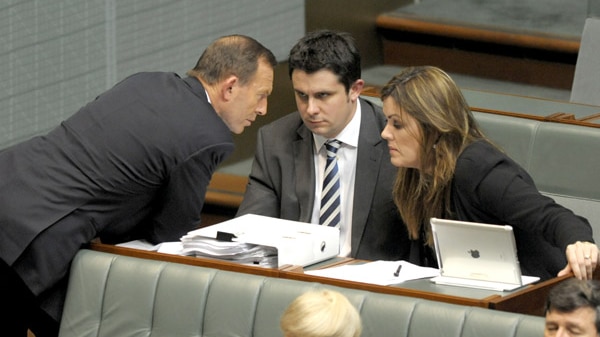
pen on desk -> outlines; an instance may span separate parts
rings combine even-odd
[[[400,264],[397,269],[394,273],[394,276],[397,277],[398,277],[402,268],[402,264]]]

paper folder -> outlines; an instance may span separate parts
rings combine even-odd
[[[189,232],[181,241],[204,237],[217,240],[217,236],[226,238],[241,245],[246,244],[274,247],[277,251],[277,267],[289,264],[293,265],[306,266],[337,256],[339,252],[339,229],[331,227],[252,214],[248,214],[236,218]]]

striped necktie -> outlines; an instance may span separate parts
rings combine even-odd
[[[325,145],[327,152],[327,159],[325,169],[321,198],[320,223],[327,226],[339,227],[341,210],[340,205],[340,180],[337,163],[337,152],[341,145],[340,141],[335,139],[326,141]]]

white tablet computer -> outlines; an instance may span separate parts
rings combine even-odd
[[[537,281],[539,277],[522,276],[518,260],[516,244],[512,227],[507,225],[497,225],[432,218],[431,223],[434,242],[441,276],[431,278],[434,283],[506,291],[513,290],[527,284]]]

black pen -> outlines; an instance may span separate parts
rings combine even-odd
[[[402,268],[402,264],[400,264],[397,269],[394,273],[394,276],[397,277],[398,277]]]

